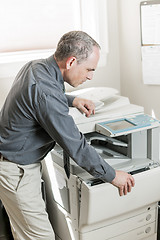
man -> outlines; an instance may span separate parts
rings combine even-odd
[[[73,31],[64,35],[60,40],[54,55],[46,59],[29,62],[22,68],[18,74],[8,95],[0,115],[0,151],[1,155],[0,168],[0,197],[5,207],[10,219],[14,239],[27,240],[54,240],[54,233],[49,222],[41,192],[41,166],[40,162],[54,146],[56,142],[63,148],[64,152],[68,155],[83,168],[95,177],[111,183],[119,188],[120,195],[127,194],[134,185],[134,180],[131,175],[121,171],[116,171],[103,160],[97,153],[94,148],[88,145],[83,135],[79,131],[72,118],[68,113],[68,106],[76,107],[80,110],[85,113],[87,117],[95,113],[95,108],[92,101],[87,100],[65,95],[64,90],[64,81],[74,87],[76,87],[87,80],[91,80],[99,59],[100,53],[100,47],[89,35],[81,31]]]

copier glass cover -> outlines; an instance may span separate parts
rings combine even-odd
[[[107,136],[112,136],[110,137],[122,135],[134,132],[159,126],[160,123],[159,120],[155,119],[148,115],[142,114],[140,115],[138,115],[127,118],[122,118],[110,121],[101,122],[96,124],[96,131],[103,134]]]

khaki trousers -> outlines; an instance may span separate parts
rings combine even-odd
[[[45,209],[45,204],[42,197],[41,186],[41,164],[39,163],[28,165],[21,165],[17,164],[4,160],[0,162],[0,198],[5,208],[10,220],[13,236],[15,240],[55,240],[55,236],[52,228],[50,223],[48,219],[48,215]]]

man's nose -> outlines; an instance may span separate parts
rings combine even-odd
[[[87,79],[88,80],[92,80],[93,76],[93,73],[91,71],[89,74],[88,72]]]

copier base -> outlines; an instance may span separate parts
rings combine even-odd
[[[65,175],[64,170],[51,159],[47,159],[49,164],[48,168],[52,175],[50,175],[44,162],[43,168],[44,172],[43,176],[46,183],[46,187],[47,209],[51,223],[57,236],[56,240],[118,240],[157,240],[158,209],[159,187],[155,184],[160,180],[159,167],[148,171],[148,175],[146,177],[145,172],[135,175],[136,185],[131,193],[124,197],[119,197],[117,189],[110,184],[106,183],[93,186],[88,185],[87,181],[79,181],[79,177],[71,174],[70,178],[68,181]],[[150,193],[148,195],[148,189],[150,189]],[[52,178],[54,174],[55,178],[53,180]]]
[[[93,230],[93,232],[87,233],[77,232],[77,236],[75,235],[73,239],[72,238],[71,236],[69,237],[69,233],[65,232],[64,235],[68,236],[69,240],[96,240],[98,239],[103,240],[157,240],[157,236],[156,232],[157,224],[156,217],[157,213],[157,209],[153,209],[149,210],[146,209],[146,211],[142,213],[135,216],[130,216],[129,220],[126,216],[121,216],[122,221],[119,219],[113,219],[116,223],[103,227],[99,229]],[[63,225],[65,220],[64,219],[60,228],[56,228],[55,231],[59,234],[61,234],[61,232],[64,226]],[[65,240],[63,233],[61,237],[56,236],[56,240]],[[115,237],[111,237],[112,233],[114,233]],[[142,227],[137,227],[139,225]],[[116,222],[116,221],[120,221],[121,222]],[[149,222],[147,225],[147,221]],[[141,210],[144,211],[144,209]],[[126,233],[125,231],[126,228]],[[117,234],[120,233],[119,235]],[[109,235],[110,237],[107,236]]]

